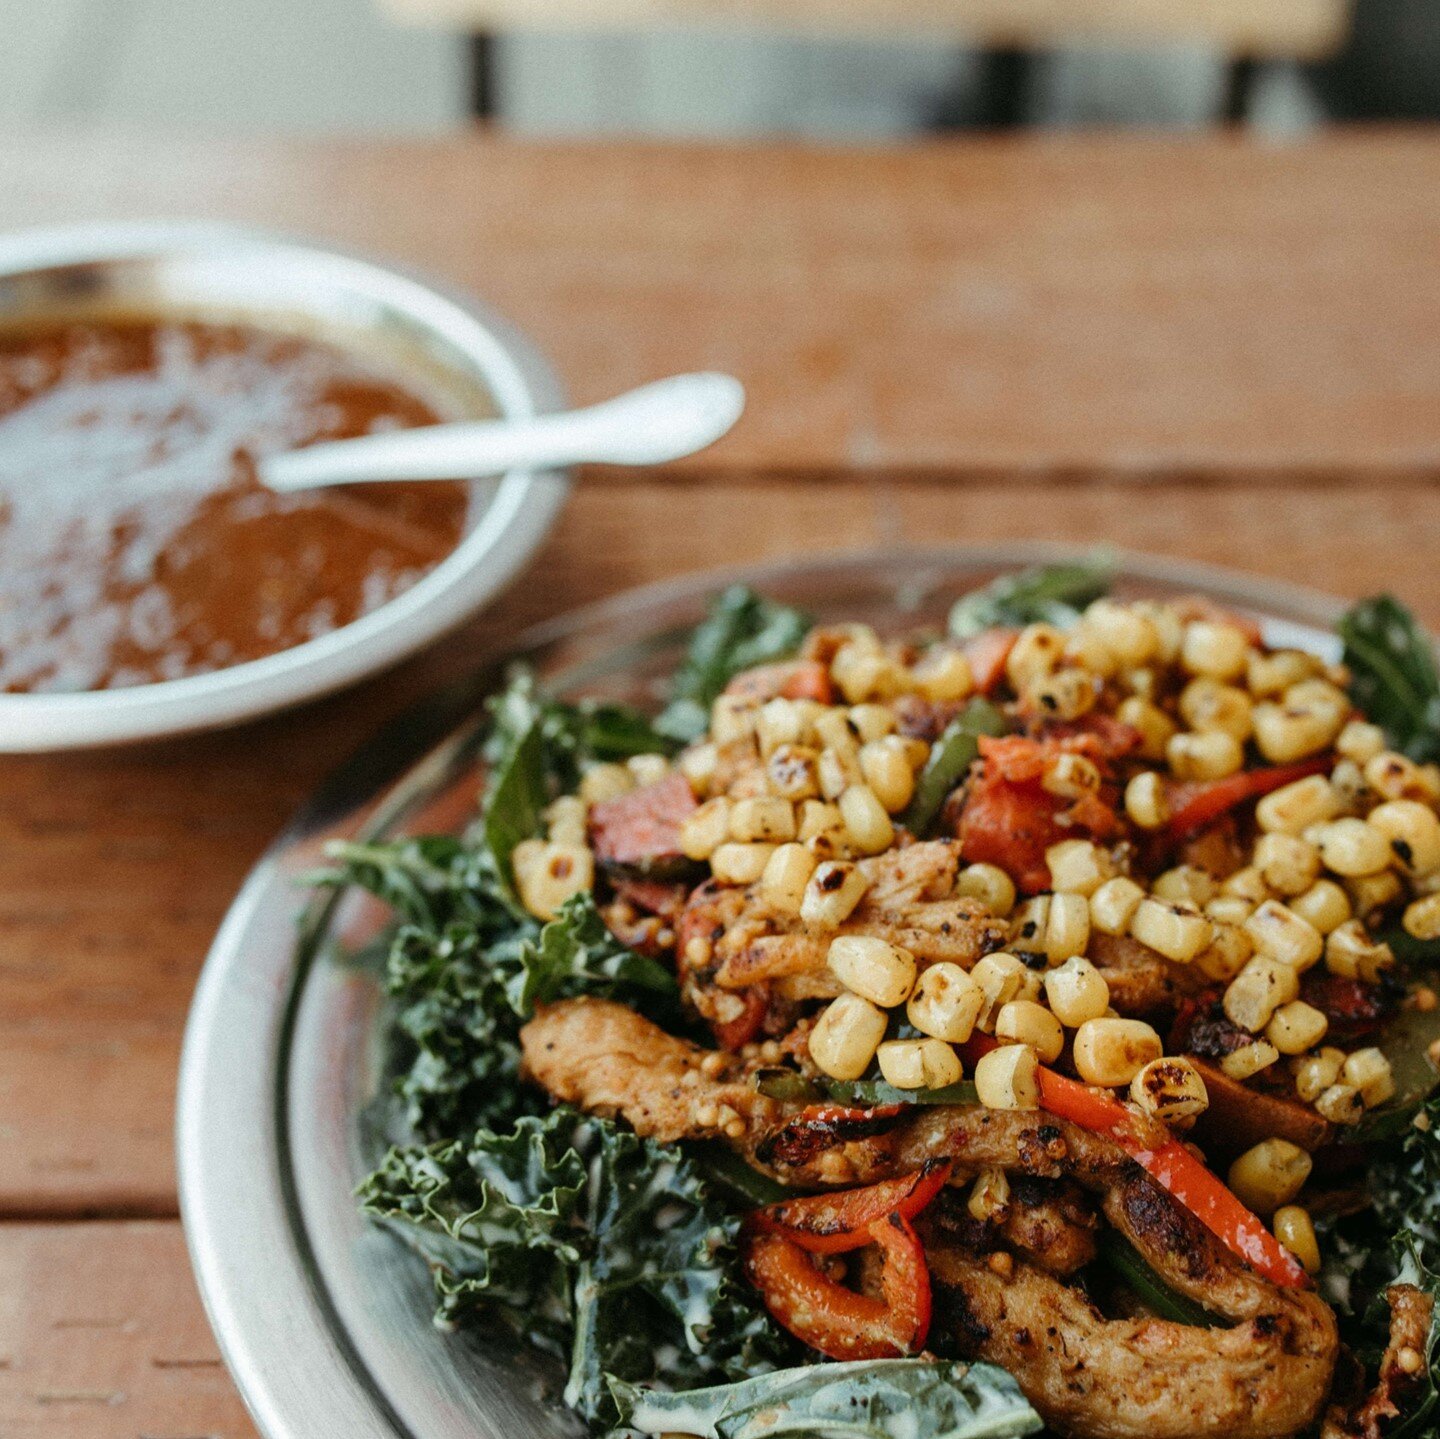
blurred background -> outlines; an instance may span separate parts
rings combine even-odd
[[[1235,120],[1275,133],[1295,133],[1338,119],[1428,118],[1440,114],[1440,5],[1433,0],[223,0],[0,0],[0,123],[107,123],[242,132],[433,132],[480,115],[518,133],[541,135],[627,134],[885,140],[941,129],[1022,125],[1199,127]]]

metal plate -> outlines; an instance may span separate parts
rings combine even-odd
[[[320,862],[326,841],[456,827],[474,798],[481,701],[501,676],[498,663],[392,725],[329,782],[250,877],[215,941],[194,999],[182,1060],[178,1125],[181,1202],[192,1257],[215,1332],[239,1387],[267,1439],[555,1439],[580,1432],[575,1419],[554,1406],[558,1371],[508,1342],[435,1330],[428,1274],[409,1251],[357,1215],[352,1190],[377,1157],[361,1119],[376,1082],[381,1003],[374,977],[335,960],[332,940],[351,941],[376,923],[375,906],[349,895],[330,905],[310,904],[298,880]],[[982,549],[889,552],[702,577],[639,591],[566,618],[528,636],[521,649],[553,691],[653,704],[679,653],[682,636],[720,585],[740,578],[825,620],[862,619],[890,632],[942,621],[952,599],[997,575],[1025,564],[1077,558],[1077,551],[1051,546],[1011,545]],[[1120,556],[1117,588],[1154,596],[1201,592],[1263,619],[1268,641],[1337,653],[1330,627],[1342,606],[1324,595],[1167,560]]]

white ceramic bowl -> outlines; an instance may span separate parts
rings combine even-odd
[[[520,334],[485,306],[373,261],[274,236],[224,226],[164,223],[85,226],[0,237],[0,324],[67,313],[139,312],[284,325],[414,368],[444,390],[461,412],[524,416],[562,408],[564,395],[550,367]],[[517,472],[473,486],[465,536],[449,556],[401,595],[347,626],[273,655],[206,674],[128,688],[78,693],[0,694],[0,752],[37,752],[133,741],[222,726],[323,695],[390,665],[458,624],[497,592],[523,565],[550,527],[569,487],[567,473]]]

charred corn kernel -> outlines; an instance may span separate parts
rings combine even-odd
[[[1243,925],[1256,906],[1249,900],[1237,895],[1226,894],[1221,892],[1203,906],[1205,915],[1218,924],[1237,926]]]
[[[1000,952],[983,957],[970,972],[970,978],[980,991],[982,1002],[975,1021],[977,1027],[986,1033],[992,1033],[996,1017],[1003,1006],[1018,997],[1033,997],[1022,992],[1030,972],[1018,957],[1007,952]]]
[[[1306,893],[1320,876],[1321,858],[1318,848],[1294,834],[1271,832],[1260,835],[1254,848],[1253,861],[1271,890],[1284,897],[1291,897]]]
[[[1258,697],[1266,697],[1283,694],[1292,686],[1320,673],[1322,663],[1314,656],[1298,650],[1279,650],[1267,653],[1252,650],[1247,663],[1247,684],[1252,694]]]
[[[1135,775],[1125,787],[1124,804],[1127,815],[1140,829],[1151,830],[1157,829],[1169,822],[1170,810],[1162,778],[1157,772],[1147,770]]]
[[[1156,630],[1157,640],[1156,659],[1166,665],[1174,663],[1180,653],[1186,623],[1175,606],[1157,602],[1140,601],[1131,606],[1134,610],[1150,619]]]
[[[971,1217],[979,1223],[1000,1222],[1010,1202],[1010,1185],[1005,1171],[997,1167],[988,1167],[981,1170],[976,1178],[967,1201],[967,1209]]]
[[[1065,648],[1065,636],[1056,627],[1046,624],[1032,624],[1021,630],[1007,656],[1006,671],[1012,688],[1018,693],[1023,693],[1052,672],[1061,663]]]
[[[950,1045],[933,1038],[915,1040],[898,1040],[881,1043],[876,1053],[882,1077],[896,1088],[911,1090],[943,1088],[959,1082],[963,1076],[963,1066]]]
[[[1253,955],[1253,943],[1241,925],[1212,918],[1214,929],[1210,944],[1197,955],[1193,963],[1208,978],[1217,983],[1228,984],[1244,967]]]
[[[588,806],[585,801],[577,796],[568,795],[557,798],[544,811],[542,816],[546,822],[548,838],[555,842],[584,846],[587,841],[587,820]]]
[[[904,1003],[910,996],[916,982],[917,968],[913,954],[878,937],[846,935],[832,939],[828,953],[829,969],[850,989],[876,1004],[888,1008]]]
[[[714,743],[708,741],[688,746],[676,759],[675,767],[688,781],[695,796],[701,800],[709,794],[718,770],[719,759],[718,748]]]
[[[853,912],[868,888],[868,879],[854,864],[846,861],[827,861],[819,864],[807,884],[801,907],[801,918],[807,924],[822,928],[838,928]]]
[[[873,699],[890,698],[900,690],[903,679],[896,664],[881,648],[871,648],[868,643],[862,644],[852,641],[842,644],[831,662],[831,675],[848,703],[857,704]]]
[[[1314,1106],[1318,1113],[1335,1124],[1348,1125],[1357,1123],[1364,1114],[1364,1101],[1358,1089],[1352,1085],[1341,1082],[1328,1087],[1317,1099]]]
[[[772,794],[783,801],[793,804],[819,798],[818,755],[816,751],[806,746],[789,742],[776,746],[770,753],[765,765],[766,782]]]
[[[1303,893],[1296,896],[1288,902],[1292,911],[1308,922],[1322,935],[1328,935],[1352,918],[1352,907],[1348,896],[1342,887],[1332,880],[1319,879]]]
[[[1256,820],[1263,831],[1298,836],[1311,825],[1323,822],[1335,816],[1340,810],[1339,799],[1327,778],[1322,775],[1314,775],[1284,786],[1261,798],[1256,807]]]
[[[1395,1090],[1391,1062],[1379,1048],[1369,1047],[1350,1054],[1343,1063],[1342,1082],[1358,1089],[1365,1107],[1370,1108],[1382,1104],[1394,1096]]]
[[[1151,619],[1129,606],[1107,599],[1094,601],[1084,612],[1082,623],[1106,646],[1121,667],[1130,668],[1148,663],[1155,655],[1159,646],[1159,636]]]
[[[1295,1000],[1299,992],[1298,970],[1260,954],[1249,961],[1226,989],[1223,1000],[1224,1012],[1231,1022],[1252,1033],[1261,1034],[1278,1007]]]
[[[896,814],[905,809],[913,796],[915,785],[915,772],[908,756],[905,741],[897,736],[889,736],[868,742],[861,748],[859,756],[860,767],[866,783],[887,812]]]
[[[741,695],[723,694],[714,699],[711,710],[710,737],[718,746],[754,739],[759,707],[754,700]]]
[[[1377,797],[1366,782],[1362,768],[1350,759],[1339,759],[1331,771],[1329,781],[1336,800],[1338,814],[1361,814],[1376,801]]]
[[[1087,1021],[1103,1017],[1110,1006],[1109,984],[1096,967],[1084,956],[1073,956],[1058,967],[1049,971],[1044,977],[1045,997],[1054,1016],[1066,1027],[1076,1028]]]
[[[846,789],[854,785],[863,783],[863,776],[859,765],[858,750],[853,747],[847,748],[827,745],[820,753],[816,770],[820,794],[828,801],[837,802]]]
[[[1087,1083],[1109,1087],[1128,1085],[1146,1065],[1162,1056],[1163,1046],[1159,1036],[1149,1024],[1139,1020],[1107,1017],[1085,1021],[1075,1032],[1073,1044],[1073,1060],[1080,1078]]]
[[[1119,684],[1133,696],[1155,704],[1164,688],[1160,673],[1152,666],[1143,666],[1124,671],[1118,678]]]
[[[601,763],[589,767],[581,777],[579,788],[580,797],[590,804],[599,803],[619,797],[636,787],[634,777],[625,766],[613,763]]]
[[[768,859],[761,876],[762,896],[771,907],[783,913],[799,915],[806,887],[816,867],[817,860],[803,844],[793,842],[779,845]]]
[[[808,1041],[810,1056],[817,1067],[831,1078],[848,1081],[859,1078],[870,1065],[885,1034],[888,1023],[886,1013],[857,994],[846,993],[832,1001],[811,1030]]]
[[[1172,772],[1178,779],[1189,781],[1206,781],[1220,779],[1236,773],[1242,768],[1244,761],[1243,744],[1231,734],[1220,730],[1201,732],[1183,731],[1172,737],[1166,747],[1166,758]]]
[[[861,853],[869,855],[877,854],[890,847],[894,839],[894,829],[889,814],[872,789],[867,784],[854,784],[841,793],[838,804],[846,830],[852,842]]]
[[[1288,700],[1281,702],[1266,702],[1256,705],[1253,712],[1256,745],[1265,759],[1272,764],[1290,763],[1317,753],[1329,745],[1343,723],[1344,714],[1324,705],[1293,703]]]
[[[761,705],[755,718],[755,733],[763,756],[768,756],[780,746],[803,743],[810,725],[805,712],[797,702],[782,698],[774,698]]]
[[[1325,956],[1327,969],[1344,978],[1376,982],[1383,970],[1393,967],[1394,957],[1389,945],[1375,940],[1359,919],[1352,919],[1339,926],[1326,937]]]
[[[1312,1167],[1311,1156],[1298,1146],[1284,1139],[1273,1138],[1262,1141],[1241,1155],[1231,1165],[1228,1176],[1230,1188],[1245,1205],[1258,1213],[1269,1214],[1294,1199],[1309,1178]]]
[[[529,839],[518,844],[512,853],[511,862],[517,893],[526,910],[536,917],[548,921],[556,916],[567,899],[594,887],[594,859],[592,851],[586,845]]]
[[[1403,926],[1407,934],[1418,940],[1429,941],[1440,938],[1440,894],[1433,894],[1412,902],[1404,911]]]
[[[1365,820],[1352,817],[1340,817],[1321,826],[1317,837],[1322,861],[1328,870],[1345,877],[1363,877],[1383,871],[1391,861],[1392,851],[1388,838]]]
[[[1265,1028],[1266,1039],[1283,1055],[1292,1056],[1302,1054],[1319,1044],[1328,1031],[1328,1019],[1322,1011],[1299,999],[1278,1006]]]
[[[1042,1062],[1051,1063],[1058,1059],[1064,1047],[1064,1034],[1060,1020],[1052,1012],[1033,1000],[1013,1000],[1001,1008],[996,1017],[994,1032],[996,1038],[1002,1042],[1028,1044]]]
[[[1325,1090],[1339,1081],[1346,1057],[1343,1052],[1333,1047],[1327,1046],[1297,1062],[1295,1073],[1297,1095],[1304,1103],[1314,1103]]]
[[[1253,906],[1257,906],[1273,896],[1260,870],[1253,865],[1240,869],[1222,881],[1220,887],[1222,894],[1243,898],[1250,902]]]
[[[986,1108],[998,1110],[1033,1110],[1039,1107],[1038,1065],[1034,1052],[1024,1044],[1007,1044],[999,1047],[982,1056],[976,1065],[974,1079],[980,1103]]]
[[[872,703],[855,705],[850,709],[848,718],[862,747],[894,733],[897,726],[896,714],[889,706]]]
[[[1320,1273],[1321,1261],[1317,1238],[1309,1213],[1305,1208],[1295,1205],[1283,1205],[1274,1213],[1273,1232],[1278,1242],[1291,1253],[1305,1271],[1312,1276]]]
[[[786,842],[795,838],[796,830],[794,809],[789,801],[776,797],[757,797],[735,800],[731,806],[729,816],[729,834],[732,839],[742,843],[761,842],[772,844]]]
[[[1213,877],[1206,871],[1196,866],[1182,864],[1160,874],[1152,883],[1152,894],[1157,898],[1168,901],[1190,903],[1201,909],[1214,897],[1216,886]]]
[[[1078,667],[1067,667],[1055,671],[1031,682],[1023,691],[1026,698],[1041,714],[1063,721],[1072,721],[1080,718],[1093,709],[1099,694],[1099,679],[1088,670]]]
[[[1192,730],[1200,732],[1217,731],[1227,733],[1243,746],[1253,731],[1252,700],[1244,690],[1208,677],[1200,677],[1186,685],[1179,698],[1178,706],[1181,716]]]
[[[1176,963],[1189,963],[1209,944],[1213,934],[1213,924],[1193,907],[1183,902],[1163,901],[1146,897],[1137,906],[1130,922],[1130,936]]]
[[[797,838],[803,843],[824,836],[828,836],[838,841],[843,834],[843,823],[838,806],[832,803],[816,800],[802,801],[799,813]]]
[[[1367,785],[1384,800],[1411,799],[1425,799],[1425,786],[1421,780],[1419,767],[1405,755],[1389,750],[1383,750],[1364,764],[1363,771]]]
[[[1100,771],[1094,762],[1082,755],[1067,752],[1056,756],[1047,766],[1041,778],[1042,787],[1048,792],[1066,798],[1076,799],[1098,792],[1101,782]]]
[[[712,876],[724,885],[750,885],[761,879],[765,869],[776,848],[773,843],[728,841],[716,847],[709,857]]]
[[[838,707],[823,708],[816,714],[812,726],[816,743],[822,747],[834,749],[842,754],[852,756],[858,755],[860,738],[851,716],[852,711]]]
[[[1209,1107],[1208,1093],[1203,1078],[1187,1059],[1174,1057],[1161,1057],[1146,1064],[1132,1079],[1130,1089],[1131,1098],[1142,1111],[1168,1124],[1190,1119],[1204,1112]]]
[[[1383,730],[1377,725],[1361,720],[1351,720],[1345,724],[1335,742],[1335,748],[1340,755],[1362,766],[1387,748]]]
[[[976,899],[986,907],[992,915],[1003,918],[1012,913],[1016,900],[1016,891],[1014,883],[1006,872],[998,867],[987,863],[976,863],[963,868],[957,877],[955,891],[958,896]]]
[[[1099,635],[1082,621],[1068,632],[1064,658],[1067,663],[1077,667],[1102,680],[1111,679],[1120,667],[1114,654]]]
[[[1269,1041],[1261,1039],[1231,1051],[1220,1060],[1220,1068],[1226,1076],[1242,1083],[1277,1062],[1280,1054]]]
[[[957,649],[940,646],[929,651],[918,660],[911,670],[912,683],[923,697],[934,702],[951,702],[963,699],[972,692],[974,685],[971,667],[965,655]]]
[[[1268,900],[1259,906],[1246,922],[1245,927],[1258,952],[1288,965],[1298,972],[1306,970],[1318,962],[1324,952],[1324,938],[1315,928],[1286,906],[1275,900]]]
[[[1127,934],[1134,912],[1146,894],[1139,884],[1128,878],[1120,876],[1103,883],[1090,897],[1090,921],[1093,928],[1099,932],[1115,936]]]
[[[930,966],[921,973],[907,1005],[907,1020],[925,1035],[955,1044],[970,1040],[986,996],[979,982],[956,964],[941,962]]]
[[[1371,810],[1365,822],[1388,840],[1395,859],[1403,870],[1408,874],[1428,873],[1440,868],[1440,817],[1427,805],[1415,800],[1392,800],[1381,803]]]
[[[1182,666],[1189,674],[1206,676],[1221,680],[1231,680],[1245,673],[1251,645],[1244,633],[1236,627],[1223,621],[1195,620],[1185,626],[1179,658]]]
[[[706,801],[684,819],[680,826],[680,847],[687,858],[697,861],[708,860],[718,848],[729,839],[731,802],[723,796]]]
[[[1052,890],[1089,896],[1103,883],[1114,875],[1114,864],[1108,853],[1088,840],[1064,840],[1046,850],[1046,863],[1050,873]]]
[[[1122,701],[1116,712],[1116,719],[1138,732],[1141,740],[1139,751],[1142,757],[1152,760],[1164,760],[1167,743],[1177,731],[1177,726],[1168,714],[1144,698],[1132,694]]]
[[[642,754],[632,756],[626,761],[626,765],[635,780],[637,786],[642,787],[657,783],[667,777],[671,770],[670,760],[665,756],[660,754]]]
[[[1398,876],[1392,871],[1387,870],[1376,874],[1346,880],[1344,885],[1356,916],[1369,921],[1380,911],[1397,902],[1403,896],[1403,886]]]
[[[1073,955],[1083,953],[1089,942],[1089,903],[1085,896],[1071,893],[1056,893],[1036,897],[1026,902],[1013,916],[1011,927],[1012,940],[1023,952],[1044,954],[1051,964],[1057,964]]]

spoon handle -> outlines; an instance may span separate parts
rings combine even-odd
[[[733,377],[712,372],[671,377],[585,409],[524,418],[444,424],[316,445],[261,460],[260,480],[274,490],[288,492],[338,484],[429,479],[477,479],[519,469],[554,469],[581,463],[654,464],[681,458],[708,446],[733,427],[744,406],[744,389]]]

